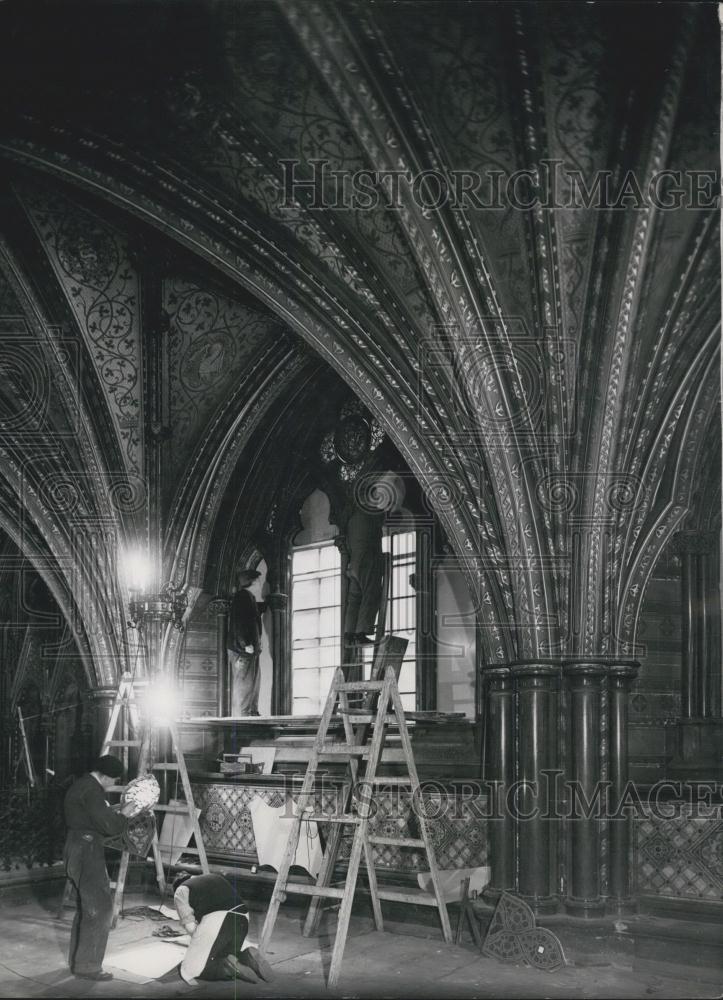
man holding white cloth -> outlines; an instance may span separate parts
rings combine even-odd
[[[196,979],[209,980],[235,979],[255,983],[261,980],[270,981],[273,977],[271,967],[255,946],[247,939],[249,916],[246,904],[238,900],[234,887],[223,875],[207,874],[195,876],[183,875],[174,881],[174,903],[182,925],[191,938],[180,972],[183,979],[190,985],[196,985]]]

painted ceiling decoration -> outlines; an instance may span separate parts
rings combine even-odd
[[[303,467],[264,475],[264,447],[311,436],[315,401],[340,380],[358,400],[370,433],[385,433],[429,497],[475,598],[485,661],[492,664],[557,654],[634,656],[638,612],[654,563],[685,519],[713,517],[719,445],[720,260],[717,205],[693,209],[649,197],[663,171],[718,171],[718,71],[703,38],[714,29],[715,13],[694,4],[668,5],[651,23],[646,5],[584,5],[570,18],[566,4],[469,4],[452,2],[413,5],[315,2],[161,5],[143,17],[118,5],[107,10],[104,52],[91,43],[97,26],[92,6],[49,16],[42,30],[16,12],[1,83],[10,95],[0,142],[10,220],[0,274],[2,313],[20,318],[31,339],[57,324],[42,348],[70,373],[49,430],[60,435],[64,411],[80,414],[84,433],[52,458],[59,469],[95,471],[77,514],[88,522],[110,505],[106,554],[131,537],[157,545],[163,578],[190,591],[223,579],[233,560],[268,536],[269,511],[304,483]],[[39,510],[37,496],[20,496],[13,464],[22,445],[4,433],[3,497],[22,507],[38,560],[47,556],[49,577],[65,577],[61,511]],[[114,573],[92,600],[122,621],[124,582]],[[348,470],[364,431],[325,445]],[[127,653],[119,635],[102,658],[106,680]],[[140,65],[131,78],[113,56],[131,45]],[[125,477],[126,504],[108,501],[113,477]],[[643,73],[633,53],[641,43],[654,52]],[[3,399],[20,401],[20,385],[0,389]],[[27,69],[41,59],[47,74],[34,79]],[[84,583],[65,588],[85,601]],[[155,248],[138,257],[138,238]]]

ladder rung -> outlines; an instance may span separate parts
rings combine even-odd
[[[109,740],[106,745],[109,747],[139,747],[142,745],[140,740]]]
[[[425,843],[422,839],[414,838],[403,838],[379,836],[368,836],[369,843],[380,845],[423,848],[425,847]]]
[[[348,744],[329,744],[319,749],[319,755],[336,755],[361,756],[366,752],[366,748],[362,746],[351,746]]]
[[[351,711],[347,714],[352,725],[373,723],[377,721],[377,714],[356,713]],[[398,725],[397,716],[390,714],[382,717],[381,722],[387,725]]]
[[[370,779],[363,779],[366,781],[370,781],[374,784],[405,786],[404,785],[410,786],[414,784],[413,779],[409,776],[376,776]]]
[[[315,896],[326,896],[330,898],[342,899],[345,895],[346,889],[318,886],[315,884],[293,883],[288,883],[282,891]]]
[[[310,815],[302,815],[303,821],[313,821],[319,823],[330,823],[353,824],[357,825],[362,821],[360,816],[353,814],[344,814],[340,815],[326,814],[314,814]]]
[[[178,770],[179,768],[178,763],[164,763],[166,762],[152,765],[151,770]]]
[[[340,683],[336,686],[336,690],[345,692],[356,691],[360,692],[373,691],[381,691],[384,685],[385,681],[356,681],[352,682],[344,682]]]
[[[377,894],[379,898],[383,900],[417,904],[420,905],[437,906],[437,899],[433,894],[420,890],[416,892],[412,890],[393,889],[379,888]]]
[[[190,814],[190,810],[188,806],[173,806],[161,804],[157,804],[152,809],[168,813],[185,814]]]

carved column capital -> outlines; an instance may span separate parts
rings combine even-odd
[[[266,595],[265,600],[268,607],[271,611],[283,611],[287,609],[289,605],[289,595],[282,592],[275,592]]]
[[[216,596],[208,603],[208,614],[214,616],[223,616],[228,615],[230,607],[230,598]]]

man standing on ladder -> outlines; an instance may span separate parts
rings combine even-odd
[[[69,966],[76,977],[98,981],[110,980],[114,977],[102,968],[112,917],[113,903],[105,860],[104,842],[106,838],[125,833],[129,819],[142,810],[134,803],[127,803],[118,811],[110,806],[105,799],[105,791],[114,785],[123,772],[123,764],[117,757],[106,755],[96,760],[91,771],[74,782],[66,794],[64,802],[64,815],[68,831],[64,851],[67,875],[78,893],[77,907],[71,934]]]

